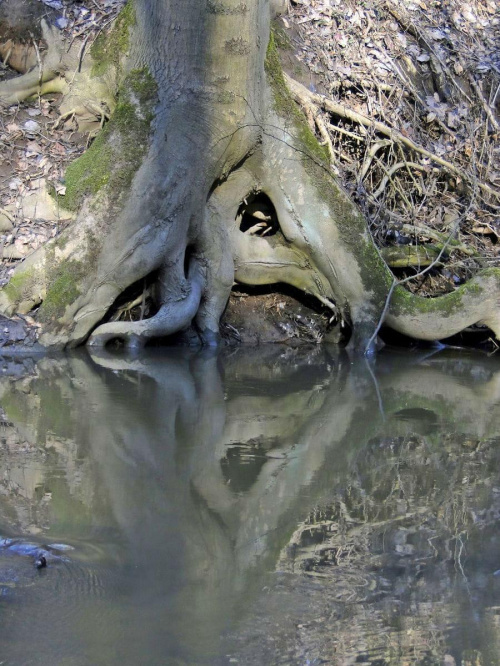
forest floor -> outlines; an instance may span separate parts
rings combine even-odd
[[[448,292],[481,268],[498,264],[500,227],[500,8],[494,0],[476,0],[466,3],[455,0],[385,1],[296,0],[287,16],[281,19],[283,43],[306,68],[304,93],[300,100],[317,135],[329,148],[334,170],[367,217],[375,241],[397,277],[415,276],[406,286],[419,294],[433,296]],[[288,70],[292,78],[297,71],[291,60]]]
[[[405,2],[337,0],[290,0],[288,13],[275,21],[275,32],[285,71],[303,85],[297,98],[318,138],[329,147],[333,171],[367,216],[374,239],[398,280],[412,277],[407,287],[425,296],[435,296],[452,290],[482,268],[498,264],[500,228],[500,11],[495,0]],[[66,166],[87,148],[94,136],[79,131],[77,118],[59,116],[60,95],[53,94],[6,108],[0,111],[0,286],[8,281],[17,264],[48,239],[57,235],[73,218],[64,209],[64,174]],[[228,342],[298,341],[319,342],[328,329],[328,315],[289,294],[234,291],[221,328]],[[124,0],[41,0],[50,21],[56,24],[68,41],[81,40],[87,50],[100,31],[107,29]],[[0,327],[0,344],[19,344],[25,322],[30,329],[35,321],[26,316],[15,334]],[[15,75],[6,56],[0,68],[0,81]],[[25,48],[33,48],[34,36],[25,36]],[[122,317],[135,317],[134,309],[125,309]],[[56,190],[58,204],[47,192]]]

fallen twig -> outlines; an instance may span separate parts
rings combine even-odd
[[[366,127],[371,128],[387,137],[404,145],[411,150],[423,156],[444,167],[450,172],[458,176],[466,182],[470,182],[475,179],[453,164],[419,145],[395,129],[361,114],[316,93],[312,93],[304,86],[285,74],[285,78],[292,95],[300,105],[305,100],[309,100],[322,107],[334,114]],[[500,200],[500,193],[482,181],[477,181],[478,187],[496,198]]]

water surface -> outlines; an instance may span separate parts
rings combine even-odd
[[[104,354],[92,358],[83,353],[60,358],[4,359],[0,365],[0,405],[3,411],[0,435],[0,662],[7,664],[173,664],[404,664],[500,664],[500,535],[497,528],[500,508],[500,360],[463,352],[383,353],[372,363],[319,347],[299,350],[271,347],[217,352],[158,351],[136,358]],[[48,566],[38,571],[34,565],[36,548],[49,553]]]

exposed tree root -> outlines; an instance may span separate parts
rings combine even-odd
[[[136,0],[137,20],[130,29],[131,53],[117,103],[114,96],[108,106],[117,110],[99,138],[73,168],[74,182],[67,185],[81,209],[76,223],[22,264],[0,297],[4,311],[29,309],[42,301],[40,316],[45,327],[40,341],[49,346],[74,346],[83,342],[98,347],[118,338],[131,349],[145,345],[151,338],[167,336],[194,326],[202,343],[214,344],[219,338],[219,323],[234,281],[250,285],[286,283],[314,297],[331,309],[333,317],[352,327],[351,348],[368,350],[382,322],[417,339],[442,339],[473,323],[483,323],[499,334],[499,270],[488,270],[452,294],[431,300],[414,297],[397,284],[373,243],[364,217],[333,176],[330,164],[335,149],[316,110],[321,107],[387,139],[379,139],[369,152],[364,164],[378,161],[379,150],[403,146],[468,181],[469,175],[386,125],[314,94],[290,79],[286,80],[293,96],[310,113],[328,150],[317,141],[288,91],[273,41],[265,55],[268,27],[265,0],[255,0],[244,5],[237,0],[226,0],[225,11],[206,12],[199,32],[209,41],[186,45],[183,40],[199,17],[199,1],[189,0],[174,14],[184,30],[170,31],[172,8]],[[116,72],[94,78],[81,48],[76,48],[69,67],[55,39],[44,26],[49,51],[41,71],[35,69],[0,91],[4,99],[51,84],[60,70],[66,89],[64,115],[82,107],[82,87],[92,79],[94,88],[84,101],[98,116],[100,104],[111,93],[106,81],[116,80]],[[101,323],[126,289],[158,272],[156,315],[140,321]],[[386,173],[373,197],[381,196],[400,169],[419,174],[420,165],[401,157]],[[152,18],[162,38],[157,45],[141,32]],[[199,62],[207,62],[206,83],[197,88]],[[451,237],[442,238],[437,262],[447,247],[460,247]],[[251,58],[241,44],[258,43]],[[481,182],[472,184],[497,197],[491,187]],[[181,54],[176,67],[169,68],[172,53]]]
[[[187,294],[184,299],[163,304],[158,313],[148,319],[135,322],[115,322],[102,325],[90,336],[87,344],[94,347],[99,346],[104,347],[109,342],[116,339],[121,340],[127,348],[136,349],[143,347],[149,339],[157,337],[165,337],[183,330],[190,325],[198,310],[204,282],[202,265],[197,260],[192,258],[188,276]]]
[[[71,116],[79,118],[79,130],[84,131],[97,131],[102,125],[103,116],[109,116],[109,111],[113,110],[116,91],[116,73],[107,72],[105,76],[97,76],[93,70],[95,63],[91,57],[83,58],[85,41],[82,46],[78,41],[67,46],[59,29],[49,25],[42,18],[41,25],[42,35],[48,49],[41,55],[35,40],[32,49],[24,49],[24,55],[16,53],[16,68],[23,73],[19,76],[0,83],[0,105],[6,106],[18,103],[37,95],[53,93],[62,93],[64,97],[61,107],[61,121]],[[7,51],[6,56],[12,57],[11,53],[16,44],[11,46],[7,43],[4,47]],[[110,63],[111,70],[117,63]]]
[[[451,336],[474,324],[484,325],[491,329],[496,337],[500,339],[500,269],[488,269],[460,287],[455,292],[436,298],[427,299],[416,297],[408,298],[408,294],[401,285],[395,288],[384,323],[395,330],[408,336],[424,340],[440,340]]]

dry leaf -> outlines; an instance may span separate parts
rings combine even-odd
[[[52,152],[61,155],[66,155],[66,149],[61,143],[57,142],[52,146]]]
[[[42,154],[43,151],[42,148],[37,142],[33,141],[29,141],[26,146],[26,155],[27,157],[38,154]]]

